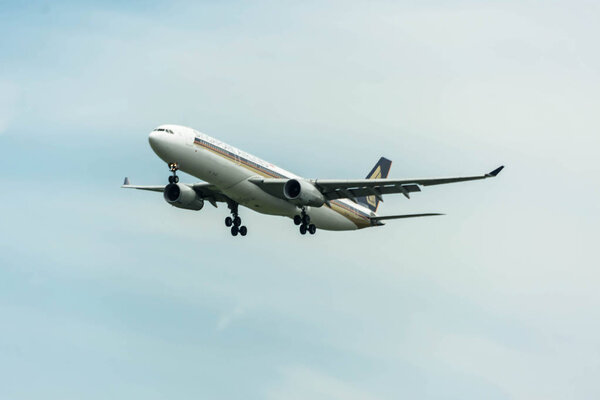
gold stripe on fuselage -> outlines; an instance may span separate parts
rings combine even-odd
[[[371,226],[371,222],[369,218],[357,213],[352,207],[338,201],[332,200],[330,202],[332,210],[343,216],[351,221],[359,228],[363,228]]]
[[[201,142],[200,143],[195,140],[193,144],[198,145],[211,152],[228,160],[241,165],[247,169],[257,173],[262,176],[270,178],[279,178],[280,176],[269,172],[261,168],[260,169],[256,167],[250,165],[244,160],[235,157],[225,152],[216,146],[212,147],[208,146]]]

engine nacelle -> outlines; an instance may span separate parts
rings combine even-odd
[[[320,191],[311,183],[303,180],[291,179],[284,184],[284,196],[293,203],[300,206],[309,206],[320,207],[325,203],[325,199]]]
[[[180,208],[192,210],[199,210],[203,208],[204,200],[198,197],[197,193],[193,189],[186,185],[178,183],[171,183],[165,187],[163,194],[165,201],[166,201],[173,206]]]

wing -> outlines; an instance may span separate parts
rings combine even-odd
[[[405,197],[410,198],[410,193],[422,191],[420,186],[427,186],[477,180],[496,177],[505,166],[501,166],[493,171],[483,175],[460,177],[434,178],[400,179],[371,179],[349,180],[323,180],[319,179],[311,181],[319,190],[327,200],[347,198],[356,202],[356,198],[364,196],[374,196],[383,201],[382,196],[388,194],[402,193]],[[281,179],[249,178],[250,182],[254,183],[266,192],[280,198],[285,199],[283,192],[283,188],[288,179]]]
[[[354,200],[358,197],[365,196],[375,196],[381,200],[383,195],[387,194],[402,193],[405,197],[410,198],[409,194],[412,192],[417,192],[421,191],[420,186],[427,186],[460,182],[484,179],[497,176],[504,167],[502,166],[489,173],[481,175],[460,177],[430,178],[402,179],[371,179],[349,180],[318,180],[314,181],[315,185],[327,199],[331,199],[348,198]]]
[[[203,199],[208,201],[216,207],[216,202],[228,202],[231,200],[225,195],[214,185],[206,183],[197,183],[193,184],[183,184],[195,190],[198,195]],[[150,186],[132,185],[130,183],[129,178],[126,177],[122,186],[122,188],[126,188],[150,191],[159,192],[163,192],[166,185],[154,185]]]
[[[159,192],[163,192],[165,187],[164,185],[156,186],[149,186],[131,185],[128,177],[125,177],[124,182],[121,188],[128,188],[142,190],[152,191]]]

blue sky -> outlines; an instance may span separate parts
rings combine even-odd
[[[0,176],[2,180],[0,250],[0,399],[128,398],[311,399],[591,399],[600,397],[600,304],[597,244],[600,223],[598,181],[600,54],[597,50],[599,6],[593,2],[471,2],[264,2],[113,2],[0,2]],[[165,183],[168,171],[147,145],[147,133],[161,123],[186,124],[304,176],[327,178],[363,177],[381,154],[393,160],[393,178],[483,173],[505,163],[508,167],[496,180],[429,188],[407,200],[401,196],[385,198],[381,213],[445,212],[445,217],[393,222],[382,228],[348,233],[319,232],[315,237],[300,237],[291,221],[242,211],[251,233],[243,240],[231,238],[223,223],[227,209],[208,207],[197,213],[168,207],[159,195],[119,190],[124,175],[141,184]]]

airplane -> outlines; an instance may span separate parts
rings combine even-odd
[[[167,185],[147,186],[132,185],[126,176],[122,187],[163,193],[163,197],[169,205],[188,210],[201,210],[206,201],[215,207],[221,202],[227,204],[232,216],[226,216],[225,223],[233,236],[246,236],[249,230],[243,225],[239,212],[240,205],[263,214],[290,217],[302,235],[309,234],[314,235],[318,229],[333,231],[346,231],[385,225],[384,221],[397,219],[443,215],[439,213],[429,213],[382,216],[376,213],[384,195],[399,193],[410,199],[410,193],[421,192],[420,187],[496,177],[505,166],[501,166],[486,174],[461,177],[402,179],[387,179],[392,162],[382,156],[365,179],[338,180],[334,179],[307,179],[294,174],[189,127],[168,124],[159,126],[149,134],[149,144],[158,157],[166,162],[171,172]],[[177,173],[179,169],[203,181],[198,183],[180,183]]]

